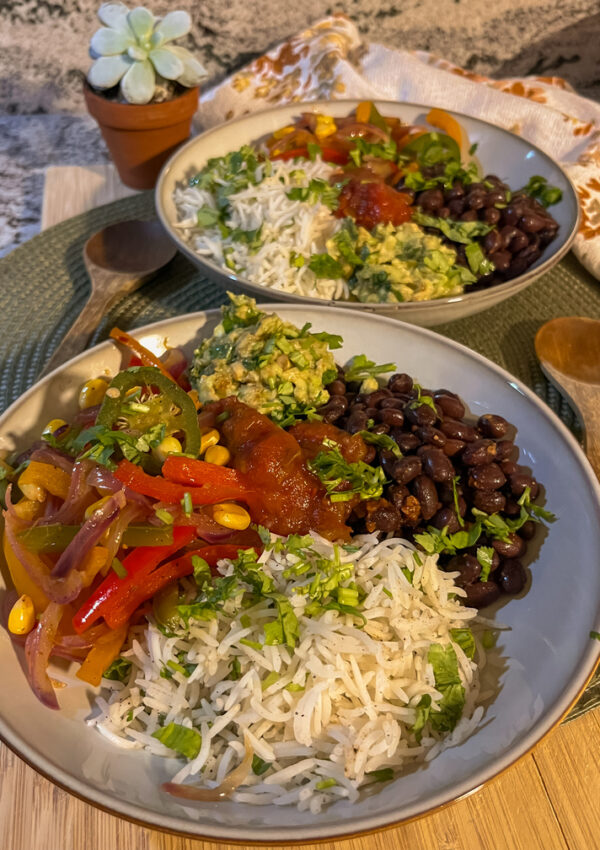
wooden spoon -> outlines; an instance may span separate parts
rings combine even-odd
[[[544,324],[538,331],[535,338],[535,349],[542,369],[550,381],[567,397],[579,414],[583,424],[587,456],[596,474],[600,479],[600,320],[580,317],[563,317],[554,319]]]
[[[40,374],[41,378],[83,350],[106,312],[120,299],[134,291],[151,278],[163,266],[173,258],[177,249],[158,220],[148,221],[131,220],[109,226],[93,235],[84,245],[84,260],[91,282],[91,294],[84,307]]]

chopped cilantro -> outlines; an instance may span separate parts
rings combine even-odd
[[[327,253],[311,255],[308,265],[310,269],[314,273],[317,278],[336,279],[343,277],[343,269],[340,263]]]
[[[536,199],[545,207],[553,205],[561,201],[562,197],[562,192],[559,188],[548,184],[547,179],[539,175],[535,175],[530,178],[527,185],[520,190],[521,191]]]
[[[202,742],[202,738],[200,734],[197,730],[174,723],[170,723],[168,726],[160,728],[152,733],[152,737],[156,738],[165,746],[184,756],[189,759],[195,759],[199,752]]]
[[[114,660],[102,674],[103,678],[125,682],[128,680],[132,665],[130,661],[120,656]]]
[[[369,431],[364,430],[359,432],[360,435],[367,444],[373,445],[384,450],[392,452],[396,458],[403,458],[402,453],[397,443],[393,438],[386,434],[375,434]]]
[[[345,370],[345,379],[348,383],[362,381],[369,377],[374,377],[381,374],[392,372],[396,369],[396,365],[392,363],[377,365],[363,354],[354,356]]]
[[[313,460],[308,461],[308,467],[320,480],[332,502],[349,501],[356,494],[363,500],[380,498],[386,481],[385,475],[381,466],[373,467],[362,461],[354,462],[349,462],[345,460],[337,444],[333,444],[324,451],[319,452]],[[346,487],[340,491],[340,486]]]
[[[264,774],[271,767],[271,763],[265,761],[257,755],[255,754],[252,760],[252,771],[255,775],[260,776]]]

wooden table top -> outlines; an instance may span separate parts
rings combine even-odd
[[[323,850],[476,850],[593,850],[600,847],[600,708],[553,730],[532,752],[495,779],[467,797],[434,813],[396,828],[356,838],[303,846]],[[138,826],[103,812],[70,795],[39,775],[4,746],[0,744],[0,849],[5,850],[144,850],[227,850],[235,845],[180,838]]]

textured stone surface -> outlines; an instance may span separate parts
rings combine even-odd
[[[564,76],[582,93],[600,100],[600,14],[597,0],[494,0],[359,0],[300,0],[289,4],[276,0],[204,0],[201,4],[187,0],[166,3],[146,0],[146,5],[159,15],[174,7],[189,9],[194,23],[187,45],[201,56],[214,82],[272,45],[328,13],[341,10],[354,20],[365,38],[394,47],[429,50],[474,71],[502,77],[531,73]],[[51,164],[88,164],[106,161],[106,151],[93,122],[86,117],[81,90],[82,73],[90,64],[87,50],[90,36],[99,25],[94,14],[99,3],[88,0],[4,0],[0,5],[0,244],[1,254],[38,231],[44,168]]]

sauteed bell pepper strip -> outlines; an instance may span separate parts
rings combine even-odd
[[[213,473],[215,477],[200,487],[188,486],[168,480],[161,476],[153,476],[146,473],[139,467],[126,460],[121,461],[114,474],[116,478],[136,492],[169,504],[180,504],[188,493],[191,500],[192,505],[201,505],[214,504],[222,500],[239,500],[251,503],[254,494],[242,483],[233,483],[216,479],[217,473]],[[217,470],[223,471],[223,467],[207,464]]]
[[[10,545],[5,531],[3,538],[3,550],[5,559],[15,588],[19,596],[27,595],[31,598],[35,608],[36,614],[40,614],[47,606],[50,600],[44,592],[39,586],[30,576]]]
[[[109,334],[111,338],[125,346],[135,353],[143,365],[149,367],[154,367],[160,371],[169,381],[177,385],[175,380],[158,357],[151,352],[132,336],[116,327],[114,327]]]
[[[28,550],[35,553],[47,553],[64,551],[71,542],[81,526],[53,524],[45,526],[33,526],[18,533],[17,537]],[[170,545],[173,541],[173,531],[172,526],[129,525],[124,531],[121,540],[121,544],[128,547],[149,546],[163,546]]]
[[[176,455],[167,457],[162,467],[162,475],[169,480],[181,484],[190,484],[200,486],[208,485],[215,486],[233,486],[245,490],[249,489],[242,474],[234,469],[201,460]]]
[[[227,558],[236,559],[241,546],[224,544],[204,547],[187,553],[164,564],[149,572],[145,570],[123,581],[123,585],[103,615],[105,621],[110,628],[115,629],[126,625],[133,614],[142,604],[171,582],[193,573],[193,556],[203,558],[213,569],[220,560]]]
[[[80,679],[94,686],[100,685],[103,673],[118,656],[127,635],[128,626],[125,622],[121,627],[114,629],[98,637],[94,645],[90,650],[75,675]]]
[[[44,501],[46,491],[64,500],[67,498],[71,479],[71,475],[59,468],[47,463],[36,461],[31,461],[19,477],[18,484],[23,493],[30,498],[34,498],[30,494],[30,488],[38,488],[41,497],[37,500]]]
[[[455,118],[443,110],[438,108],[432,108],[427,114],[426,119],[429,124],[440,129],[456,142],[460,149],[460,155],[462,160],[467,159],[469,152],[469,141],[465,130]]]
[[[183,389],[169,376],[165,377],[163,369],[159,372],[155,367],[141,366],[119,372],[112,380],[103,400],[97,419],[97,424],[111,428],[123,413],[123,406],[127,404],[127,392],[135,387],[141,386],[156,387],[181,411],[175,417],[177,428],[185,434],[185,452],[196,456],[200,452],[201,438],[196,408],[193,401]]]
[[[82,605],[73,618],[73,626],[76,632],[80,634],[108,612],[129,580],[138,575],[147,575],[160,564],[193,540],[196,535],[195,527],[189,526],[181,526],[173,529],[173,544],[169,546],[149,547],[139,547],[131,552],[123,561],[123,567],[127,573],[126,578],[121,579],[113,572],[108,576]]]

